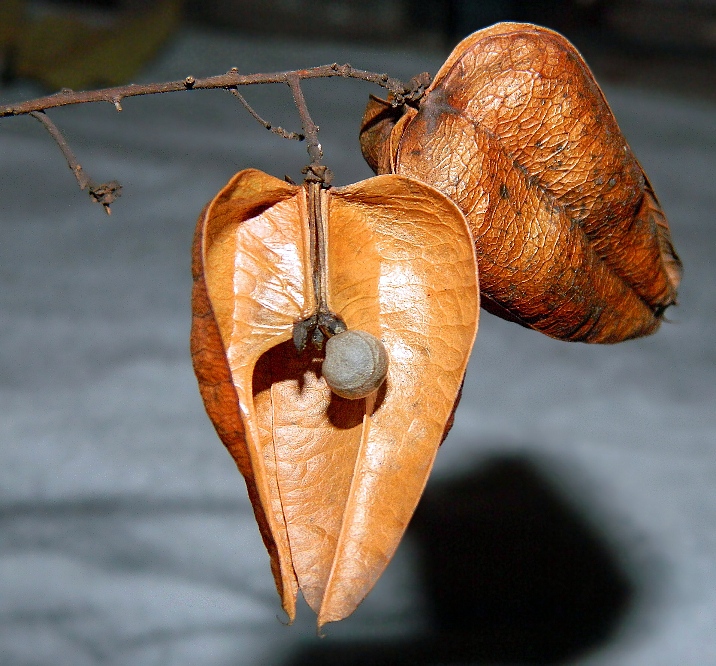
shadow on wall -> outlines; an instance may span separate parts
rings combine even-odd
[[[521,457],[500,457],[461,478],[429,485],[408,531],[416,543],[429,616],[426,623],[428,630],[413,638],[390,641],[342,641],[307,647],[294,654],[287,666],[359,665],[385,666],[444,664],[558,664],[598,647],[608,639],[630,607],[635,586],[618,566],[605,541],[550,485],[534,464]]]

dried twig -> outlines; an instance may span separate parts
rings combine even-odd
[[[340,65],[334,64],[305,69],[274,73],[262,73],[242,75],[234,68],[225,74],[199,79],[189,76],[179,81],[144,84],[134,84],[91,91],[76,92],[66,89],[52,95],[28,101],[0,106],[0,117],[28,114],[34,111],[41,111],[62,106],[84,103],[107,102],[121,109],[121,100],[130,97],[186,90],[233,88],[246,85],[278,83],[288,84],[289,78],[308,79],[338,77],[356,79],[377,84],[393,93],[396,105],[403,104],[405,94],[411,93],[402,82],[387,75],[356,69],[348,64]]]
[[[76,178],[81,189],[88,189],[92,199],[105,207],[106,213],[110,213],[110,204],[120,195],[121,187],[116,181],[98,185],[86,175],[61,132],[44,113],[48,109],[77,104],[99,102],[110,102],[118,111],[122,110],[121,100],[130,97],[186,90],[211,89],[226,89],[236,96],[252,117],[269,130],[284,138],[306,140],[311,163],[303,170],[308,181],[318,182],[325,186],[330,185],[331,173],[321,162],[322,152],[318,137],[318,126],[312,121],[299,81],[306,79],[338,77],[356,79],[376,84],[390,91],[393,105],[399,106],[405,103],[415,103],[425,90],[424,80],[412,80],[407,86],[398,80],[383,74],[356,69],[348,64],[340,65],[336,63],[312,68],[274,73],[262,73],[241,75],[235,67],[225,74],[199,79],[189,76],[180,81],[121,86],[91,91],[77,92],[67,89],[46,97],[0,106],[0,118],[10,116],[31,115],[42,123],[58,144]],[[272,83],[283,83],[290,87],[303,127],[303,134],[289,132],[280,127],[276,127],[258,115],[238,91],[238,86]]]
[[[267,129],[283,138],[302,141],[306,137],[302,134],[288,131],[279,126],[274,126],[269,122],[265,120],[251,107],[247,101],[236,88],[230,88],[229,90],[240,102],[246,110],[253,118]]]
[[[307,143],[307,149],[311,162],[305,170],[309,175],[317,176],[319,180],[325,181],[326,170],[325,167],[317,173],[315,168],[320,167],[323,155],[322,148],[318,140],[318,134],[319,128],[313,121],[310,115],[303,92],[300,85],[300,80],[297,75],[292,74],[287,77],[287,83],[291,90],[294,102],[300,116],[303,130]]]
[[[89,177],[80,164],[60,130],[44,111],[31,111],[29,115],[41,122],[58,145],[76,179],[81,190],[87,189],[92,200],[103,205],[107,215],[111,214],[110,204],[114,202],[121,194],[121,185],[115,181],[99,184]]]

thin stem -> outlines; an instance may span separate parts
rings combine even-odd
[[[52,95],[27,101],[0,106],[0,117],[28,114],[34,112],[62,106],[84,103],[107,102],[121,110],[121,100],[129,97],[187,90],[231,88],[246,85],[278,83],[289,84],[289,77],[294,77],[300,80],[308,79],[338,77],[356,79],[376,84],[392,92],[396,105],[403,104],[404,96],[410,92],[402,82],[385,74],[356,69],[348,64],[340,65],[334,64],[284,72],[241,75],[235,68],[225,74],[199,79],[189,76],[182,80],[170,82],[142,84],[133,84],[91,91],[76,92],[66,89]]]
[[[230,88],[229,90],[240,102],[249,114],[260,124],[270,131],[284,138],[294,140],[302,141],[306,137],[302,134],[288,131],[279,126],[274,126],[270,123],[262,118],[249,104],[247,101],[236,88]]]
[[[92,200],[103,205],[107,215],[111,214],[110,204],[121,194],[121,186],[114,181],[107,183],[98,184],[88,176],[71,149],[67,141],[62,133],[52,120],[48,117],[44,111],[34,111],[28,113],[42,124],[55,141],[60,149],[76,179],[81,190],[88,189],[90,196]]]
[[[326,242],[325,224],[322,207],[321,186],[320,182],[308,182],[307,186],[308,190],[308,211],[309,231],[311,238],[311,256],[314,292],[318,313],[329,313],[326,292],[327,287]]]
[[[327,249],[328,199],[331,191],[324,189],[324,181],[317,179],[308,179],[304,186],[307,191],[307,208],[310,244],[309,248],[311,276],[315,305],[314,313],[305,319],[294,323],[293,338],[294,344],[299,353],[303,352],[309,339],[316,349],[321,349],[325,340],[348,329],[344,321],[337,313],[331,311],[328,304],[328,268]]]
[[[303,92],[300,85],[300,78],[294,73],[288,75],[287,82],[291,90],[295,104],[301,120],[303,130],[307,143],[307,150],[311,161],[309,168],[320,166],[323,155],[321,146],[318,140],[318,134],[319,128],[313,121],[310,115]]]
[[[48,117],[44,111],[39,112],[31,112],[29,115],[42,123],[45,128],[55,141],[60,149],[76,179],[81,190],[85,190],[90,184],[91,180],[82,167],[70,147],[64,136],[52,120]]]

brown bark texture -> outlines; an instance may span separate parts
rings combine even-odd
[[[470,35],[455,48],[416,106],[398,106],[371,96],[359,135],[364,156],[376,173],[397,173],[427,182],[452,199],[466,215],[475,242],[484,309],[558,339],[602,343],[612,343],[653,333],[662,321],[664,310],[675,302],[681,274],[681,263],[672,246],[668,224],[650,184],[624,138],[598,84],[578,52],[563,36],[532,24],[500,23]]]
[[[309,184],[292,185],[252,169],[239,172],[208,205],[198,221],[193,251],[192,358],[207,412],[245,479],[284,609],[292,621],[299,589],[318,616],[318,626],[347,617],[365,597],[391,559],[421,495],[438,448],[448,430],[477,329],[480,296],[474,247],[466,220],[457,206],[431,186],[401,175],[383,175],[344,188],[320,189],[326,260],[324,288],[330,310],[340,316],[350,330],[364,330],[381,340],[388,354],[388,376],[379,389],[364,399],[349,400],[333,394],[321,374],[323,351],[310,344],[300,353],[293,341],[294,324],[315,315],[317,306],[312,260],[313,238],[308,220]]]

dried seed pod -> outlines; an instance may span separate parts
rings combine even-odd
[[[364,398],[378,389],[385,379],[388,371],[388,357],[385,347],[379,339],[366,331],[356,330],[348,330],[329,338],[325,347],[325,359],[322,365],[322,375],[333,392],[342,397],[350,399]]]
[[[193,254],[192,358],[206,409],[218,433],[243,474],[286,613],[293,620],[299,588],[322,624],[347,617],[368,593],[392,557],[422,493],[437,451],[448,430],[477,328],[479,293],[474,248],[465,217],[453,202],[428,185],[399,175],[382,176],[341,188],[319,189],[319,201],[311,201],[311,187],[291,185],[253,169],[238,173],[208,205],[198,221]],[[320,205],[325,228],[325,306],[343,320],[350,331],[366,331],[382,341],[390,359],[384,388],[363,400],[337,400],[320,371],[320,355],[312,344],[300,352],[294,343],[297,322],[309,321],[318,313],[312,268],[316,246],[309,229],[311,204]]]
[[[464,212],[472,230],[478,258],[483,307],[494,314],[560,339],[610,343],[649,334],[658,328],[666,308],[675,302],[682,266],[672,246],[668,224],[642,168],[630,150],[605,99],[582,57],[564,37],[550,30],[529,24],[500,23],[470,35],[453,50],[415,109],[406,105],[399,119],[391,103],[371,98],[361,132],[361,145],[367,161],[378,173],[392,172],[424,180],[452,199]]]

